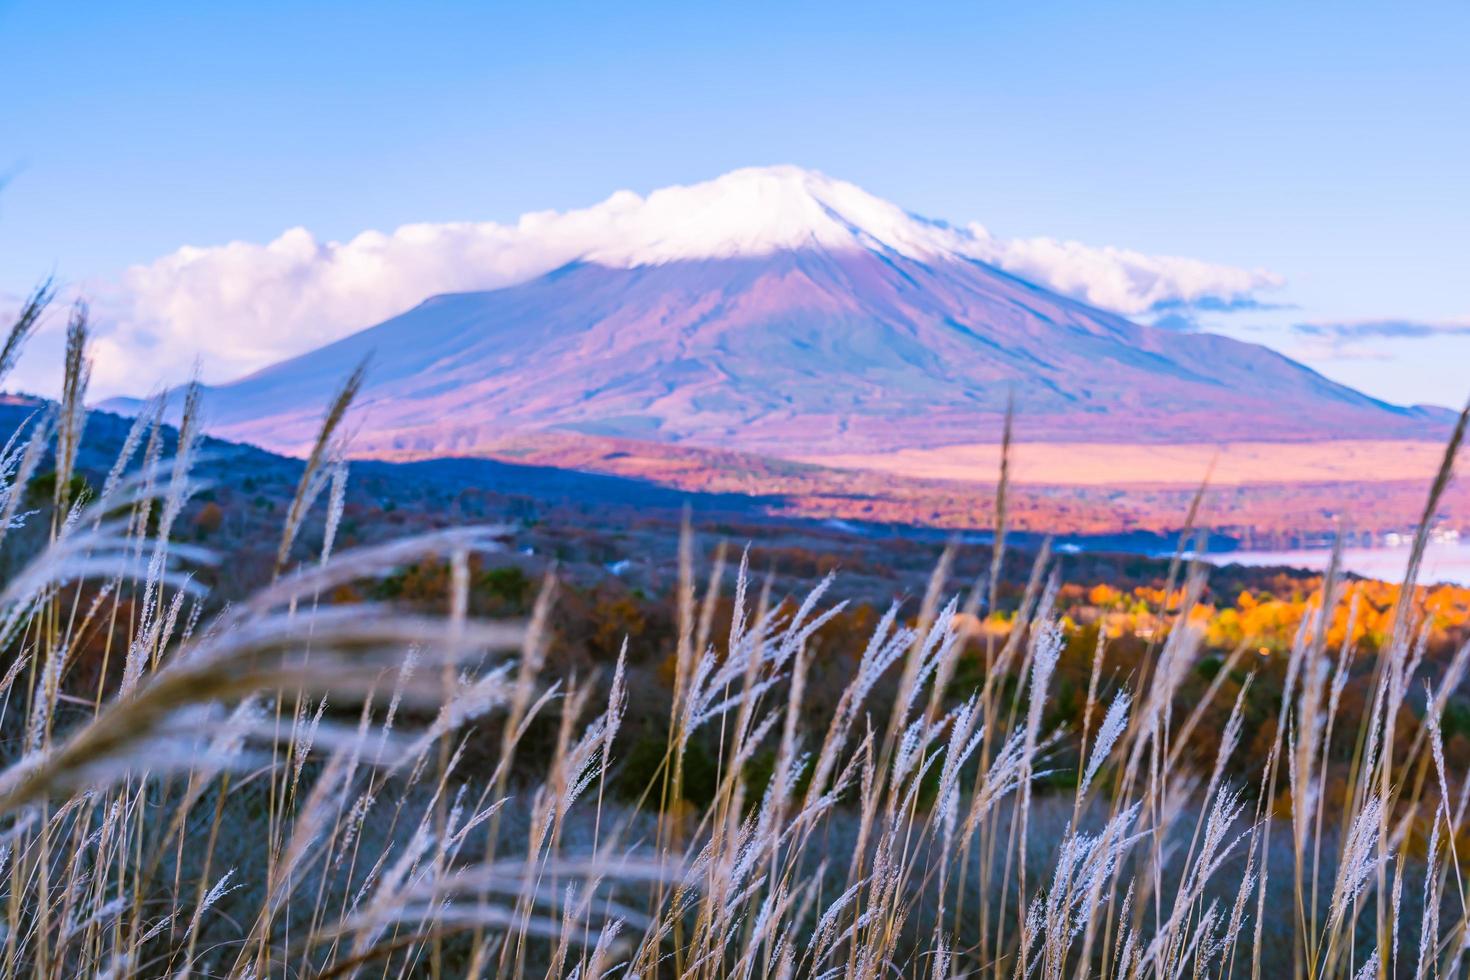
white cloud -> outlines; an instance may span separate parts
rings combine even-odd
[[[981,225],[970,226],[977,239],[991,242],[991,262],[1014,274],[1098,306],[1127,315],[1139,315],[1162,307],[1210,302],[1227,304],[1245,300],[1262,290],[1278,288],[1285,284],[1283,278],[1264,269],[1250,270],[1181,257],[1155,256],[1114,246],[1092,246],[1044,237],[1004,240],[990,238]]]
[[[497,288],[529,279],[578,258],[620,265],[763,252],[813,243],[832,248],[878,247],[921,258],[960,255],[981,259],[1050,288],[1130,316],[1169,304],[1243,301],[1282,282],[1268,272],[1042,238],[999,240],[978,225],[959,228],[915,217],[851,184],[792,167],[738,170],[708,183],[657,191],[644,198],[625,190],[588,209],[529,213],[513,224],[463,222],[406,225],[390,233],[366,231],[345,242],[322,242],[305,228],[293,228],[267,244],[239,242],[210,247],[188,246],[127,272],[121,282],[91,287],[99,325],[93,381],[95,394],[138,393],[185,378],[197,360],[205,381],[223,381],[321,345],[394,315],[437,293]]]

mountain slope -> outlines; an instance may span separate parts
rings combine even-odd
[[[590,249],[579,260],[528,282],[495,291],[436,296],[396,318],[207,393],[208,414],[217,432],[287,450],[309,441],[325,400],[358,361],[373,358],[356,449],[367,454],[472,453],[515,431],[555,429],[783,454],[931,447],[992,437],[1012,396],[1024,439],[1146,442],[1435,436],[1443,421],[1435,414],[1391,406],[1333,382],[1263,347],[1208,334],[1184,334],[1136,324],[1018,279],[980,260],[975,239],[945,225],[918,219],[847,184],[788,168],[749,172],[725,188],[628,209],[622,237]]]

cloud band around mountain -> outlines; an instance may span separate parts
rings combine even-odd
[[[188,246],[126,272],[121,282],[93,289],[100,322],[93,388],[106,395],[179,380],[199,361],[205,380],[225,380],[321,345],[395,315],[433,294],[498,288],[524,281],[579,259],[623,265],[815,245],[838,248],[847,241],[928,259],[946,254],[978,259],[1058,292],[1133,317],[1165,308],[1220,309],[1257,302],[1257,293],[1283,284],[1273,273],[1042,237],[1000,240],[978,225],[961,228],[918,218],[851,185],[792,167],[734,172],[709,183],[654,191],[645,198],[625,190],[588,209],[529,213],[513,224],[466,222],[405,225],[390,233],[366,231],[345,242],[321,241],[305,228],[292,228],[267,244],[237,242],[211,247]]]

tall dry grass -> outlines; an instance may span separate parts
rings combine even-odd
[[[333,554],[347,473],[335,432],[361,379],[355,374],[330,407],[283,532],[276,580],[248,600],[212,613],[189,569],[216,557],[173,540],[170,531],[196,488],[199,398],[187,397],[173,458],[164,459],[160,407],[140,414],[103,489],[76,500],[59,478],[43,546],[0,588],[0,726],[7,751],[0,777],[0,972],[7,976],[205,976],[890,977],[1458,977],[1470,935],[1460,855],[1470,779],[1445,767],[1438,717],[1466,674],[1468,648],[1431,681],[1423,663],[1424,614],[1406,587],[1391,641],[1380,651],[1345,790],[1327,793],[1329,755],[1355,650],[1326,648],[1327,627],[1344,591],[1335,565],[1293,645],[1266,768],[1245,786],[1226,778],[1244,728],[1242,689],[1211,766],[1195,769],[1183,748],[1212,698],[1182,708],[1176,695],[1201,648],[1189,615],[1204,583],[1201,568],[1176,565],[1185,597],[1140,671],[1120,677],[1099,643],[1079,725],[1054,731],[1044,723],[1063,640],[1049,555],[1043,548],[1011,633],[988,641],[979,689],[955,693],[961,622],[995,602],[994,581],[949,597],[946,557],[912,620],[893,607],[876,627],[825,730],[813,730],[803,711],[812,637],[834,610],[820,587],[799,604],[778,603],[742,562],[728,575],[722,558],[701,584],[689,546],[681,550],[680,626],[663,760],[636,805],[608,795],[629,693],[623,658],[598,677],[547,676],[546,643],[557,612],[550,580],[528,623],[476,622],[467,615],[468,555],[498,547],[496,528],[468,528]],[[48,454],[59,474],[71,474],[85,418],[87,320],[81,308],[71,318],[64,397],[16,432],[0,455],[0,537],[27,520],[26,487]],[[451,568],[450,614],[426,619],[372,606],[331,607],[321,597],[429,554],[445,555]],[[715,794],[706,807],[685,804],[686,751],[697,736],[719,745]],[[107,637],[96,691],[69,683],[76,650]],[[291,548],[305,520],[325,521],[322,554],[302,561]],[[43,289],[4,348],[7,367],[48,297]],[[1061,758],[1078,760],[1070,793],[1042,791]],[[1424,510],[1429,525],[1464,430],[1464,417]],[[734,592],[729,634],[714,636],[716,599]],[[752,762],[761,753],[775,760],[757,783]],[[1250,666],[1240,649],[1218,676]],[[1405,739],[1405,715],[1424,720]]]

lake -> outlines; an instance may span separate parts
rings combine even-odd
[[[1470,586],[1470,542],[1439,542],[1429,544],[1426,548],[1420,579],[1421,584],[1443,582]],[[1389,581],[1402,581],[1411,547],[1404,545],[1397,547],[1365,548],[1348,548],[1343,550],[1343,566],[1347,570],[1363,576]],[[1282,565],[1320,571],[1325,569],[1332,553],[1326,549],[1305,550],[1216,552],[1203,555],[1204,559],[1215,565],[1238,564],[1252,566]]]

